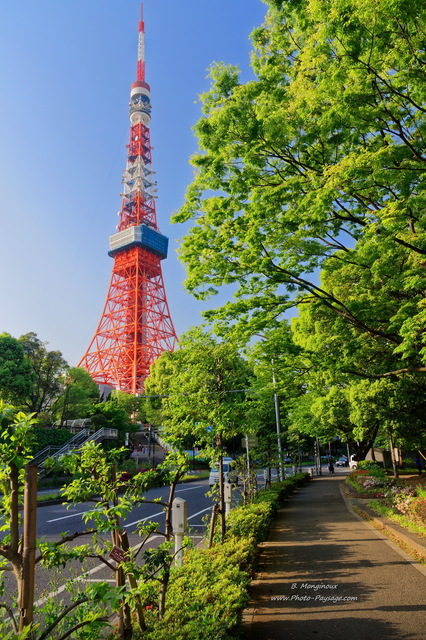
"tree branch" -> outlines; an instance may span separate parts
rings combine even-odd
[[[407,373],[418,372],[422,373],[426,372],[426,367],[408,367],[388,372],[381,374],[369,374],[351,370],[341,370],[345,373],[355,375],[360,377],[367,378],[378,379],[393,376],[398,376]]]

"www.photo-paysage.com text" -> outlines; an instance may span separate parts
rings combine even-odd
[[[293,591],[298,590],[310,590],[316,592],[315,595],[292,593],[291,595],[275,596],[271,596],[271,601],[297,601],[308,602],[312,601],[329,602],[335,603],[340,602],[356,601],[358,596],[340,596],[334,593],[330,593],[330,591],[334,591],[338,589],[338,584],[310,583],[303,582],[301,583],[292,583],[291,588]],[[320,591],[325,592],[326,593],[317,593]]]

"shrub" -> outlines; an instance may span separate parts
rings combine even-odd
[[[210,549],[188,551],[183,566],[172,570],[170,584],[167,594],[166,611],[162,620],[152,620],[151,630],[143,636],[148,640],[204,640],[209,637],[218,640],[229,638],[233,631],[239,624],[242,610],[248,600],[247,589],[250,579],[249,572],[241,570],[240,565],[249,565],[249,556],[253,546],[244,539],[233,538]]]
[[[417,496],[419,497],[426,498],[426,487],[424,488],[420,486],[418,486],[416,492]]]
[[[358,469],[363,470],[371,470],[373,469],[382,470],[382,466],[377,463],[376,461],[368,460],[363,460],[358,463]]]
[[[380,488],[387,488],[389,481],[384,470],[380,468],[373,468],[367,469],[358,469],[351,472],[346,479],[347,484],[351,485],[357,492],[369,492],[376,491]]]
[[[126,472],[131,476],[135,474],[136,472],[136,464],[135,460],[131,459],[128,459],[120,461],[119,465],[120,471],[125,472]]]
[[[265,501],[240,507],[231,511],[227,519],[227,538],[231,537],[253,539],[256,543],[265,539],[267,534],[272,516],[274,512],[273,503]]]
[[[48,446],[62,446],[68,442],[72,436],[71,432],[66,428],[48,428],[35,426],[32,428],[34,435],[34,441],[32,453],[34,455]]]
[[[250,581],[250,576],[256,556],[256,544],[266,538],[269,525],[274,514],[284,499],[297,487],[309,479],[308,474],[300,474],[282,482],[273,484],[270,489],[260,491],[253,503],[231,510],[227,520],[227,532],[225,542],[205,550],[194,549],[186,553],[183,566],[172,569],[166,601],[166,610],[163,619],[159,620],[154,605],[147,612],[148,631],[143,634],[143,640],[204,640],[208,638],[215,640],[228,640],[237,637],[242,611],[248,599],[248,588]]]

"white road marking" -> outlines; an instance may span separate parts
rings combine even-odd
[[[115,585],[116,581],[115,579],[104,579],[103,582],[107,582],[114,583]],[[88,582],[99,582],[99,580],[97,579],[86,579],[83,581]]]
[[[139,523],[150,519],[155,517],[159,515],[163,515],[166,513],[163,511],[151,515],[133,522],[128,524],[125,524],[124,527],[129,527]]]
[[[78,512],[80,513],[69,514],[71,515],[64,516],[49,520],[45,522],[50,523],[67,519],[74,517],[80,516],[85,514],[87,512]],[[186,491],[195,489],[203,487],[200,485],[189,488],[176,491],[176,493],[178,493]],[[154,516],[151,516],[147,517],[125,526],[131,526],[138,523],[155,516],[160,514],[154,514]]]
[[[72,513],[68,516],[62,516],[59,518],[52,518],[52,520],[46,520],[46,522],[58,522],[61,520],[66,520],[69,518],[75,518],[78,516],[83,516],[88,511],[81,511],[78,513]],[[124,525],[126,527],[131,527],[135,524],[137,524],[140,522],[144,522],[149,519],[161,515],[165,511],[161,511],[158,513],[154,513],[153,515],[145,517],[140,520],[136,520]],[[181,493],[184,491],[190,491],[193,489],[199,489],[202,485],[196,487],[192,487],[189,489],[181,489],[175,493]],[[203,511],[199,511],[196,515],[199,513],[204,513]],[[206,508],[205,511],[209,511]]]
[[[175,493],[180,493],[182,492],[191,490],[201,488],[203,487],[203,485],[199,485],[197,486],[196,486],[180,490],[176,490]]]
[[[80,513],[76,513],[61,517],[53,519],[46,521],[48,523],[54,522],[66,519],[83,515],[88,512],[78,512]]]
[[[193,515],[187,518],[187,520],[190,520],[203,513],[212,509],[212,507],[210,506],[205,509],[200,511]]]

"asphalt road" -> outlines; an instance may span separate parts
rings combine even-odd
[[[53,540],[62,533],[70,533],[84,530],[86,526],[84,522],[84,514],[94,508],[92,503],[80,503],[69,507],[59,504],[39,507],[37,513],[37,538],[46,537]],[[177,486],[175,496],[187,500],[188,520],[192,528],[200,529],[203,525],[202,517],[212,507],[212,499],[205,496],[209,488],[207,479],[198,482],[182,483]],[[122,521],[124,527],[130,535],[135,531],[139,522],[144,521],[154,521],[164,525],[164,514],[163,507],[157,504],[143,503],[132,509]],[[169,487],[163,487],[150,490],[144,495],[145,499],[151,501],[157,498],[167,502]]]

